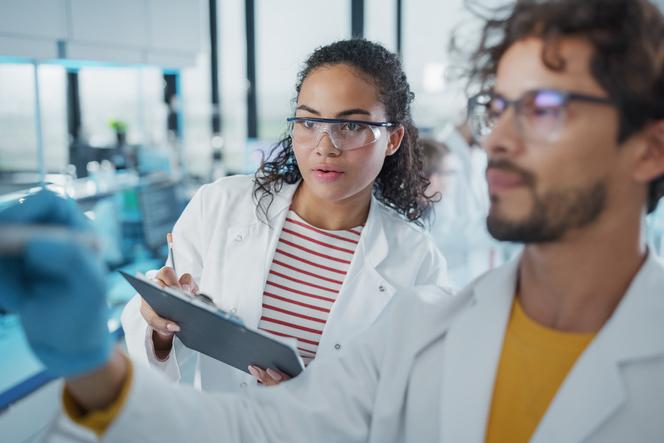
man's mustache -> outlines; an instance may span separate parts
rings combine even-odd
[[[496,159],[494,160],[489,160],[487,167],[487,172],[492,169],[505,171],[513,173],[518,175],[523,181],[527,185],[532,187],[535,183],[536,179],[534,174],[522,168],[507,160],[503,159]]]

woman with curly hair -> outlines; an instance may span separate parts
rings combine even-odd
[[[167,265],[154,276],[159,284],[208,293],[218,306],[239,316],[247,326],[296,340],[298,351],[306,365],[317,357],[333,355],[375,320],[398,288],[427,284],[446,285],[445,261],[422,229],[423,219],[432,200],[424,194],[429,182],[423,172],[422,153],[409,108],[414,97],[397,56],[376,43],[358,39],[341,41],[317,49],[308,59],[297,80],[295,112],[288,120],[288,132],[253,176],[232,176],[204,186],[195,195],[174,228],[174,256],[179,276]],[[174,335],[180,326],[160,317],[137,295],[124,310],[123,323],[130,353],[164,370],[173,380],[190,381],[197,372],[202,389],[216,391],[240,390],[255,380],[248,375],[185,347]],[[273,386],[289,377],[273,368],[251,367],[246,370],[261,383]]]

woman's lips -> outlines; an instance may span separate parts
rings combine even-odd
[[[486,175],[490,193],[511,190],[525,185],[526,183],[522,176],[516,173],[497,169],[488,169]]]
[[[335,181],[339,179],[343,175],[342,171],[335,170],[331,168],[317,168],[312,170],[313,176],[317,181],[324,183],[330,183]]]

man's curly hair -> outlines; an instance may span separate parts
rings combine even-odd
[[[664,119],[664,19],[661,12],[649,0],[518,0],[505,17],[487,20],[482,33],[479,46],[473,54],[469,77],[473,83],[485,90],[493,84],[499,62],[507,50],[516,42],[527,37],[534,36],[543,39],[542,61],[550,69],[560,71],[565,69],[565,64],[556,49],[560,39],[566,37],[579,37],[587,39],[594,47],[594,54],[591,61],[591,73],[617,105],[620,117],[619,142],[624,141],[650,123]],[[654,211],[660,198],[664,195],[664,176],[660,176],[651,183],[648,199],[648,212]]]
[[[421,218],[426,217],[433,200],[425,195],[425,190],[430,182],[423,172],[422,148],[419,143],[418,130],[412,121],[411,106],[414,97],[398,56],[376,43],[361,39],[339,41],[316,49],[306,61],[298,77],[296,87],[296,102],[304,81],[310,73],[320,67],[341,64],[349,65],[374,84],[378,92],[379,99],[385,106],[388,121],[404,127],[405,134],[400,147],[395,154],[387,157],[381,170],[374,183],[374,196],[381,202],[395,211],[409,221],[422,225]],[[267,161],[263,161],[255,175],[254,195],[258,203],[257,209],[267,221],[267,212],[272,202],[275,192],[279,192],[284,183],[293,184],[302,178],[295,158],[292,139],[289,131],[272,150]]]

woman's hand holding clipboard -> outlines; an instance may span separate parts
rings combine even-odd
[[[142,298],[141,303],[140,312],[147,323],[153,330],[152,339],[153,339],[155,355],[162,360],[166,359],[171,352],[174,334],[180,331],[179,325],[171,320],[160,317],[146,301]],[[168,287],[180,289],[183,293],[198,294],[198,287],[190,274],[183,274],[179,279],[173,268],[165,266],[161,268],[154,278],[154,282],[161,287]]]
[[[164,319],[169,319],[181,329],[174,333],[184,345],[250,374],[249,367],[262,368],[272,368],[289,377],[296,376],[305,368],[294,341],[287,341],[263,331],[246,327],[238,317],[222,310],[211,304],[183,292],[177,288],[161,287],[154,282],[140,275],[134,276],[120,272],[137,291],[158,316]]]

